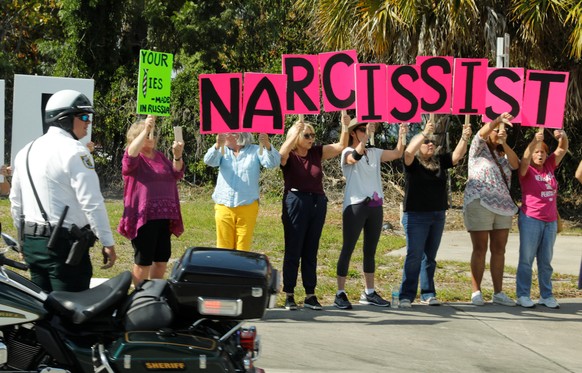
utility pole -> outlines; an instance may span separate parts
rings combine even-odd
[[[508,33],[505,33],[503,37],[497,37],[496,60],[496,67],[509,67],[510,55],[510,37]]]

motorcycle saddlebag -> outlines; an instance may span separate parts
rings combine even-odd
[[[173,320],[173,313],[167,301],[165,294],[167,281],[162,279],[143,280],[129,297],[127,301],[121,309],[120,315],[126,331],[145,330],[156,330],[170,326]]]
[[[234,372],[235,368],[226,356],[225,352],[220,348],[216,340],[202,336],[172,332],[138,331],[126,332],[121,338],[112,343],[108,348],[111,363],[117,372],[145,373],[155,371],[178,372],[176,371],[193,372]]]
[[[170,289],[168,296],[172,306],[181,319],[187,319],[192,320],[198,317],[204,317],[214,319],[228,319],[237,320],[262,318],[268,305],[271,293],[271,283],[272,269],[267,256],[258,253],[214,248],[190,247],[174,266],[168,282]]]

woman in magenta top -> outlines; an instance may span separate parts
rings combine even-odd
[[[558,142],[558,148],[550,155],[549,148],[543,141],[543,129],[538,131],[531,142],[525,150],[519,168],[519,179],[522,191],[522,204],[519,214],[518,224],[520,233],[520,245],[519,260],[516,278],[516,286],[517,304],[523,307],[530,308],[535,306],[530,297],[532,278],[532,267],[534,258],[536,258],[538,269],[538,279],[540,291],[540,297],[538,304],[551,308],[559,308],[559,304],[553,296],[551,278],[553,271],[551,263],[557,231],[557,198],[558,184],[555,178],[554,172],[568,150],[568,138],[563,130],[554,130],[554,136]]]
[[[171,233],[177,237],[182,234],[184,230],[179,201],[177,183],[184,175],[184,163],[182,157],[184,143],[174,141],[172,148],[173,156],[172,162],[164,154],[156,149],[156,140],[148,135],[154,131],[155,117],[148,116],[146,120],[134,123],[127,132],[127,139],[128,145],[122,161],[122,173],[124,180],[124,212],[118,227],[118,233],[131,240],[134,251],[134,265],[132,274],[135,287],[145,279],[163,278],[167,267],[167,263],[171,255]]]

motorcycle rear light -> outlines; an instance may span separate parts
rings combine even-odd
[[[254,351],[255,349],[256,330],[253,326],[251,329],[245,329],[241,330],[240,335],[240,344],[243,349],[247,351]]]
[[[201,315],[218,316],[227,316],[234,317],[242,315],[242,310],[243,304],[241,299],[230,299],[208,298],[198,297],[198,311]]]

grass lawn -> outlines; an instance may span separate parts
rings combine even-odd
[[[214,216],[214,204],[211,198],[211,188],[182,187],[180,191],[185,232],[180,238],[173,237],[173,260],[180,257],[187,247],[198,246],[214,247],[215,243]],[[336,289],[336,265],[342,243],[341,222],[341,201],[332,200],[329,204],[326,224],[322,233],[318,258],[318,284],[316,292],[323,305],[332,304]],[[275,268],[281,269],[284,250],[280,199],[264,199],[261,202],[260,210],[252,246],[254,251],[266,254]],[[398,286],[401,279],[404,258],[388,255],[390,251],[404,247],[406,243],[403,235],[391,230],[386,230],[382,233],[376,256],[376,289],[388,299],[392,286]],[[468,263],[439,261],[435,277],[439,299],[443,301],[469,301],[470,291],[470,269]],[[115,231],[123,210],[122,200],[107,200],[106,204],[112,228],[115,236],[118,261],[112,269],[102,271],[99,267],[99,251],[93,247],[92,251],[96,257],[94,269],[94,277],[111,277],[125,270],[131,270],[133,262],[133,250],[129,241]],[[346,288],[352,301],[356,301],[363,288],[361,238],[352,257]],[[568,275],[554,274],[555,298],[574,297],[580,294],[576,288],[578,278]],[[16,237],[16,231],[10,218],[9,201],[5,198],[0,200],[0,220],[4,231]],[[503,286],[508,295],[515,297],[515,282],[507,278]],[[304,295],[300,280],[295,294],[297,301],[301,302]],[[506,274],[512,278],[515,274],[515,268],[506,267]],[[537,283],[533,283],[532,298],[538,297]],[[278,304],[283,305],[283,297],[281,293]]]

